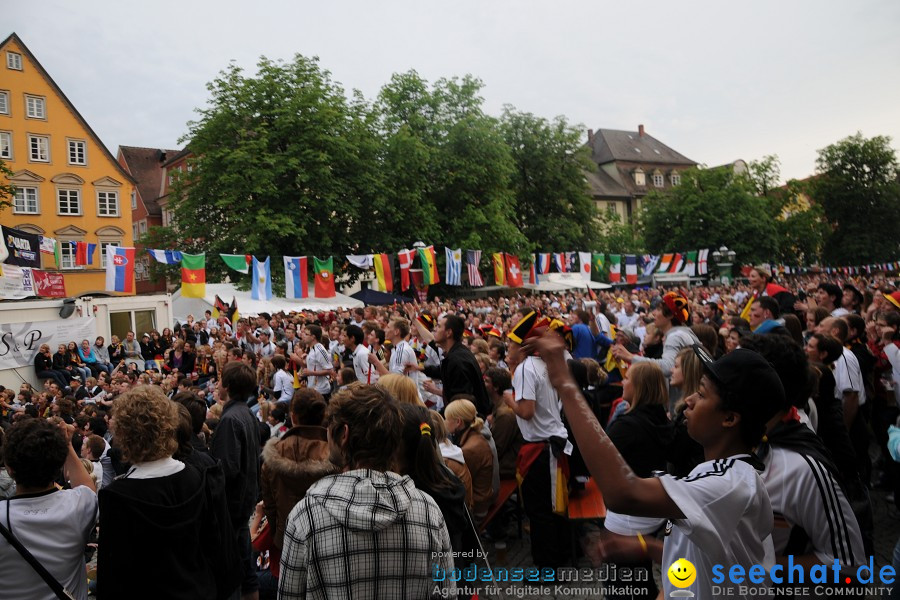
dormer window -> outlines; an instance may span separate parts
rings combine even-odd
[[[662,173],[658,170],[653,173],[652,177],[653,185],[658,188],[664,187],[664,177]]]
[[[680,174],[676,171],[673,171],[670,176],[671,185],[676,186],[680,184],[681,182],[681,178]]]
[[[633,174],[634,180],[636,185],[640,187],[646,186],[646,177],[644,171],[639,167],[634,170]]]

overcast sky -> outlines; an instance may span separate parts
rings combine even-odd
[[[322,65],[348,90],[356,88],[371,100],[393,73],[415,69],[428,80],[471,73],[483,80],[487,112],[498,116],[504,103],[549,118],[560,115],[584,127],[635,130],[642,123],[651,135],[695,161],[711,165],[778,154],[784,178],[803,178],[815,171],[816,150],[860,130],[865,136],[890,135],[894,149],[900,147],[900,6],[896,0],[816,1],[755,0],[751,2],[649,0],[644,2],[483,0],[427,1],[308,1],[158,0],[154,2],[72,0],[4,2],[2,37],[15,30],[113,153],[119,145],[175,148],[195,110],[207,102],[206,86],[232,59],[252,73],[259,56],[288,60],[296,53],[320,57]]]

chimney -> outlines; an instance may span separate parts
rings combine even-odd
[[[644,135],[644,126],[643,124],[639,124],[638,129],[639,137],[643,137]]]
[[[588,140],[588,144],[591,145],[593,144],[594,136],[594,131],[593,129],[589,129],[587,130]]]

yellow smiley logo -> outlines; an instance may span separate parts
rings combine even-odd
[[[671,584],[678,588],[684,588],[688,587],[694,583],[696,578],[696,570],[693,564],[684,558],[681,558],[674,562],[669,568],[667,572],[668,578]]]

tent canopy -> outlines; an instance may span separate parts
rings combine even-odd
[[[250,291],[240,291],[232,284],[207,284],[205,298],[183,298],[179,289],[172,296],[172,310],[174,317],[180,321],[184,321],[189,313],[199,318],[207,310],[212,310],[217,294],[225,303],[230,304],[232,297],[236,299],[238,310],[241,315],[255,316],[263,312],[272,313],[280,312],[325,311],[360,307],[364,306],[363,302],[339,293],[334,298],[320,298],[290,299],[274,297],[269,301],[252,300]]]
[[[387,305],[397,303],[413,302],[411,298],[399,295],[379,291],[369,288],[354,293],[350,297],[360,301],[367,305]]]

